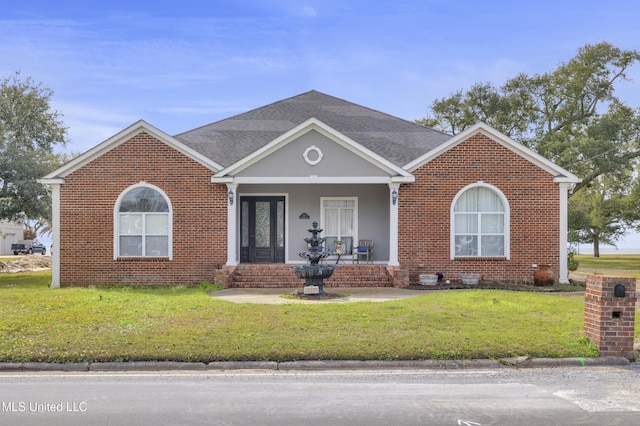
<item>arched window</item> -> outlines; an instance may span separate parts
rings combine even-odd
[[[506,197],[495,187],[480,182],[469,186],[459,192],[452,204],[452,243],[451,254],[452,258],[459,257],[504,257],[509,258],[509,207]]]
[[[141,184],[129,188],[121,194],[116,204],[115,225],[116,232],[115,245],[115,257],[171,257],[171,206],[168,198],[160,189],[147,184]]]

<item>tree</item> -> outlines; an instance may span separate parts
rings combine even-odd
[[[623,236],[625,231],[640,219],[637,207],[633,202],[634,188],[637,184],[633,177],[637,172],[637,157],[620,155],[621,150],[629,153],[635,150],[632,144],[637,144],[640,114],[617,102],[612,102],[607,113],[596,117],[586,129],[585,133],[575,138],[581,140],[575,145],[580,147],[581,151],[575,153],[575,161],[572,165],[574,173],[583,176],[588,176],[586,185],[570,199],[570,208],[569,225],[576,233],[570,233],[570,241],[594,244],[594,257],[599,257],[599,243],[615,245],[616,241]],[[576,240],[571,240],[571,236],[578,236]]]
[[[634,221],[635,209],[629,202],[629,187],[626,183],[629,179],[614,178],[610,176],[600,176],[591,182],[590,186],[585,188],[569,200],[569,241],[577,243],[593,243],[594,257],[599,257],[599,250],[600,244],[614,245],[624,235],[625,231]]]
[[[640,113],[624,105],[614,94],[616,84],[627,79],[627,70],[640,59],[640,52],[619,49],[606,42],[581,47],[577,55],[551,72],[532,76],[523,73],[507,81],[502,87],[498,88],[489,83],[477,84],[465,92],[459,91],[448,97],[434,101],[430,107],[432,115],[416,122],[454,134],[458,133],[479,121],[483,121],[521,143],[569,170],[574,171],[578,162],[583,161],[577,174],[584,179],[576,186],[575,192],[589,184],[591,180],[621,167],[628,168],[633,166],[633,160],[640,157],[640,141],[638,129]],[[606,114],[612,123],[616,120],[630,120],[636,127],[628,126],[623,141],[619,138],[611,142],[609,151],[597,153],[601,157],[587,156],[588,152],[598,150],[593,139],[583,137],[590,126],[602,119],[602,114]]]
[[[49,218],[51,213],[50,199],[45,188],[35,180],[58,168],[62,157],[54,153],[54,147],[59,146],[64,147],[67,128],[62,124],[60,113],[52,109],[50,103],[53,92],[48,88],[34,82],[31,78],[21,79],[19,71],[11,76],[0,80],[0,219],[15,221],[21,221],[26,219]]]

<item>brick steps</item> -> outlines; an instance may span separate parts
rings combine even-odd
[[[237,266],[231,275],[230,287],[241,288],[293,288],[303,286],[304,281],[296,276],[291,265],[283,264],[250,264],[242,264]],[[380,265],[341,265],[334,271],[334,275],[324,281],[325,285],[332,287],[393,287],[393,282],[385,267]]]

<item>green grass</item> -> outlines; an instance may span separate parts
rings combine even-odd
[[[640,255],[602,255],[598,259],[590,255],[575,255],[575,259],[579,261],[579,266],[576,272],[588,274],[620,275],[625,276],[632,276],[640,280]]]
[[[306,304],[236,304],[212,298],[205,294],[211,286],[160,288],[103,287],[49,289],[50,273],[0,274],[0,361],[23,362],[27,361],[64,362],[92,361],[159,360],[193,361],[246,360],[356,359],[361,360],[469,359],[517,356],[548,357],[595,357],[599,352],[583,335],[583,298],[577,295],[543,294],[494,290],[428,291],[415,298],[377,303],[373,302]]]

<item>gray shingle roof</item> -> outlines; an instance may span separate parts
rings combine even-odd
[[[176,139],[198,152],[225,167],[238,161],[309,119],[313,118],[317,119],[398,166],[403,166],[441,144],[449,140],[451,136],[415,123],[355,104],[313,90],[308,92],[258,108],[175,136]]]

